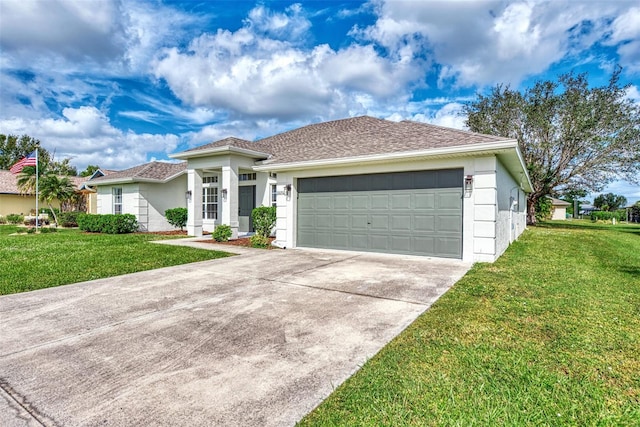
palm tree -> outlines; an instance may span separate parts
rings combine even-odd
[[[60,204],[73,197],[75,192],[74,188],[68,177],[59,177],[52,173],[48,173],[40,179],[39,186],[39,196],[40,200],[46,202],[53,215],[56,226],[58,225],[57,215],[51,204],[54,199],[60,200]]]

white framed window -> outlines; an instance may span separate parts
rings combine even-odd
[[[241,181],[255,181],[256,179],[256,173],[243,173],[238,175],[238,180]]]
[[[218,176],[204,176],[202,180],[203,182],[203,184],[211,184],[218,183]]]
[[[214,220],[218,218],[218,187],[204,187],[203,190],[202,206],[203,214],[203,219],[214,219]]]
[[[276,184],[271,184],[271,204],[272,206],[276,206],[277,204],[277,188]]]
[[[122,187],[113,187],[112,189],[113,203],[113,213],[116,214],[122,214]]]

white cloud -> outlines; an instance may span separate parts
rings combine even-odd
[[[169,154],[175,151],[179,142],[178,136],[170,134],[159,135],[153,134],[137,134],[131,131],[123,131],[113,127],[105,114],[94,107],[85,106],[77,108],[64,108],[62,118],[31,119],[19,118],[0,120],[0,128],[6,134],[27,134],[41,140],[44,148],[51,152],[55,152],[58,159],[70,157],[73,165],[83,168],[88,164],[96,164],[109,169],[121,169],[149,161],[148,153],[156,152]]]
[[[233,114],[289,120],[316,115],[326,118],[343,117],[352,109],[357,109],[358,96],[364,93],[375,96],[378,102],[408,97],[408,85],[417,81],[423,72],[419,61],[405,61],[402,57],[394,59],[380,56],[371,45],[365,46],[355,44],[336,51],[324,44],[308,49],[297,46],[297,41],[308,28],[299,16],[301,12],[299,7],[288,8],[287,14],[274,14],[261,6],[251,11],[244,27],[234,32],[219,29],[216,34],[204,34],[192,41],[186,51],[175,48],[166,49],[152,65],[157,78],[164,79],[177,97],[188,105],[216,110],[221,108]]]
[[[638,63],[637,45],[628,39],[638,40],[637,13],[630,2],[521,1],[514,2],[482,1],[417,2],[397,0],[393,1],[374,1],[378,17],[376,24],[363,29],[357,28],[352,32],[365,40],[370,40],[383,46],[392,54],[409,49],[414,54],[420,52],[442,65],[439,75],[440,88],[450,85],[466,87],[499,83],[518,84],[524,77],[543,72],[556,62],[570,55],[582,53],[607,36],[607,32],[613,31],[610,40],[615,44],[626,41],[619,49],[622,65],[631,68]],[[621,16],[610,24],[617,15]]]

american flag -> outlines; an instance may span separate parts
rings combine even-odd
[[[37,155],[36,150],[26,157],[23,158],[16,163],[10,168],[10,172],[14,174],[18,174],[22,171],[24,167],[29,166],[36,166],[37,162]]]

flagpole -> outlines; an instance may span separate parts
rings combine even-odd
[[[35,188],[36,204],[36,217],[35,221],[36,233],[38,232],[39,222],[39,208],[38,201],[39,197],[38,190],[39,181],[38,177],[39,173],[38,156],[38,147],[36,144],[36,153],[35,157],[36,161],[36,184]]]

